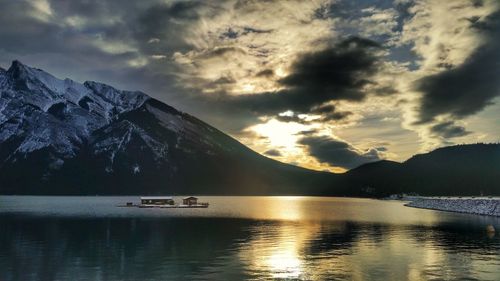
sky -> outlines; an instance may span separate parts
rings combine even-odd
[[[138,90],[201,119],[235,138],[252,149],[276,160],[316,170],[342,172],[365,163],[383,159],[403,161],[415,154],[454,144],[500,141],[500,0],[380,0],[254,1],[250,0],[182,1],[157,0],[149,1],[73,1],[51,0],[16,1],[0,0],[0,65],[7,69],[14,59],[61,77],[79,81],[99,81],[121,89]]]

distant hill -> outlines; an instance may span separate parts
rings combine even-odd
[[[423,195],[478,195],[482,194],[493,195],[500,195],[500,144],[470,144],[440,148],[428,153],[416,155],[402,163],[387,161],[382,161],[366,164],[351,170],[343,175],[341,181],[355,196],[384,196],[389,194],[414,192]]]

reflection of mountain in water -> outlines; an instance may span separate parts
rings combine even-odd
[[[150,220],[144,219],[71,219],[43,218],[1,218],[2,230],[0,234],[0,268],[5,269],[0,274],[0,280],[29,280],[27,273],[37,276],[36,280],[72,279],[77,276],[81,280],[142,280],[152,278],[156,280],[161,276],[172,278],[180,278],[189,274],[198,275],[203,268],[215,263],[219,255],[225,255],[233,240],[245,238],[244,228],[251,222],[242,220],[192,219],[187,220],[171,219]]]
[[[356,276],[368,280],[379,279],[389,276],[396,280],[405,280],[409,275],[423,279],[432,276],[439,279],[474,278],[486,280],[494,276],[500,253],[500,241],[498,236],[489,239],[479,228],[477,223],[445,223],[432,226],[412,225],[395,225],[365,222],[341,221],[272,221],[214,218],[139,218],[135,219],[85,218],[10,217],[2,216],[0,220],[2,227],[0,234],[0,280],[45,280],[68,279],[89,280],[128,280],[203,279],[210,278],[218,280],[293,278],[313,280],[339,279],[351,279]]]

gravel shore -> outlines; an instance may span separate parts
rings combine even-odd
[[[428,209],[456,212],[473,214],[495,216],[500,216],[500,199],[496,198],[487,198],[489,199],[481,198],[437,198],[419,197],[411,198],[411,202],[405,204],[405,206]]]

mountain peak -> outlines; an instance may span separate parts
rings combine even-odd
[[[11,65],[7,72],[9,76],[13,79],[14,85],[17,89],[21,89],[27,91],[45,91],[42,89],[46,89],[59,94],[64,93],[68,87],[78,87],[77,83],[69,79],[61,80],[47,72],[43,70],[37,68],[33,68],[24,64],[17,60],[14,60]]]
[[[88,81],[83,84],[72,80],[68,78],[64,79],[60,79],[41,69],[35,68],[26,65],[15,59],[6,74],[1,76],[1,85],[6,81],[6,86],[13,90],[23,94],[19,98],[44,110],[51,108],[54,104],[58,104],[62,102],[69,102],[72,104],[77,104],[83,108],[107,118],[114,116],[118,113],[131,110],[138,107],[150,97],[145,94],[135,91],[122,91],[108,85],[96,82]]]
[[[26,65],[25,65],[21,62],[18,60],[13,60],[9,69],[22,67],[26,67]]]
[[[40,71],[44,72],[42,70],[34,68],[32,68],[22,63],[21,61],[17,60],[13,60],[11,64],[11,65],[7,71],[7,72],[14,73],[25,73],[30,72],[33,70]]]
[[[7,73],[9,73],[15,78],[21,78],[25,75],[22,74],[26,74],[26,71],[28,67],[19,61],[17,60],[13,60],[15,61],[12,61],[11,65],[7,71]]]

